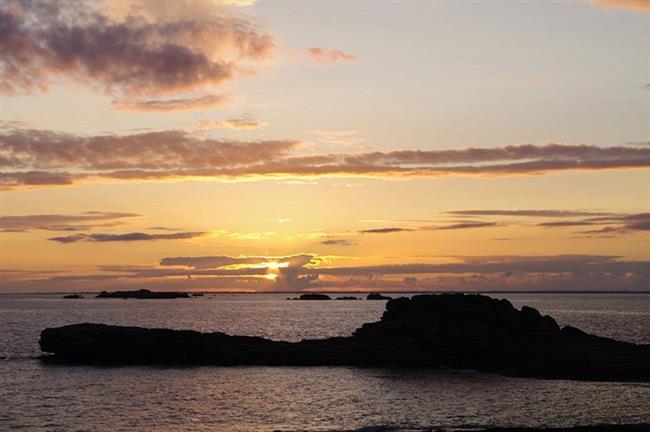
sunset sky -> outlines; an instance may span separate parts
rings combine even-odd
[[[90,291],[124,289],[263,291],[326,290],[650,290],[650,1],[371,1],[173,0],[0,1],[0,292]]]

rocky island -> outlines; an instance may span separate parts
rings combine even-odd
[[[127,291],[116,291],[112,292],[102,291],[95,298],[109,298],[132,299],[164,299],[187,298],[192,296],[186,292],[178,292],[160,291],[156,292],[145,289],[139,289],[141,290]]]
[[[391,300],[392,298],[393,297],[383,295],[379,293],[371,293],[367,295],[366,299],[369,300]]]
[[[41,350],[50,354],[43,357],[44,361],[91,364],[177,364],[244,365],[330,365],[406,367],[445,367],[459,369],[470,369],[513,376],[604,381],[650,381],[650,345],[640,345],[592,335],[570,326],[560,328],[554,319],[526,306],[518,310],[510,302],[481,295],[439,294],[389,300],[381,320],[358,327],[352,336],[292,342],[274,341],[259,337],[231,336],[226,334],[92,324],[78,324],[42,330],[40,341]]]

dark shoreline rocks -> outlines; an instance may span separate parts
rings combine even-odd
[[[164,299],[187,298],[191,297],[190,293],[186,292],[152,291],[145,289],[139,289],[141,290],[127,291],[116,291],[112,292],[102,291],[94,298],[109,298],[132,299]]]
[[[560,328],[554,320],[529,307],[517,310],[506,300],[498,300],[481,295],[443,294],[439,295],[421,295],[389,301],[380,321],[365,324],[356,330],[352,336],[293,342],[274,341],[258,337],[230,336],[223,333],[213,333],[90,324],[80,324],[46,329],[41,333],[40,344],[42,351],[52,354],[44,360],[67,363],[106,364],[188,364],[235,365],[340,365],[374,367],[446,367],[458,369],[470,369],[513,376],[603,381],[650,381],[650,345],[639,345],[591,335],[569,326]]]

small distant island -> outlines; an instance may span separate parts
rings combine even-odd
[[[368,300],[391,300],[392,298],[393,297],[382,295],[383,294],[373,292],[373,293],[368,294],[366,298]]]
[[[164,299],[187,298],[192,296],[186,292],[176,292],[156,291],[156,292],[145,289],[139,289],[141,290],[125,291],[116,291],[112,292],[102,291],[95,298],[109,298],[132,299]]]
[[[83,295],[77,294],[71,294],[63,296],[63,299],[83,299],[84,297]]]
[[[361,300],[357,297],[353,296],[340,296],[342,297],[337,297],[336,300]]]
[[[477,294],[440,294],[398,298],[387,302],[385,311],[379,321],[365,324],[356,330],[352,336],[290,342],[269,340],[259,337],[233,336],[217,332],[213,333],[94,324],[77,324],[43,330],[39,341],[42,351],[53,354],[42,358],[46,361],[65,363],[111,364],[182,364],[300,366],[310,365],[382,367],[446,367],[465,370],[470,369],[513,376],[602,381],[637,381],[650,382],[650,345],[639,345],[588,334],[570,326],[560,327],[552,317],[542,315],[535,309],[527,306],[517,309],[505,299],[500,300]]]
[[[303,294],[296,298],[288,298],[288,300],[331,300],[331,297],[325,294],[313,293],[306,293],[308,294]]]

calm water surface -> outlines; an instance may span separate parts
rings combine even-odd
[[[639,383],[601,383],[509,378],[469,371],[458,372],[420,369],[396,370],[322,367],[300,368],[238,367],[196,367],[188,368],[122,367],[118,368],[45,366],[33,357],[40,354],[37,342],[40,331],[45,327],[84,322],[91,322],[218,331],[296,341],[305,338],[347,335],[363,323],[380,318],[385,301],[288,302],[285,295],[261,294],[231,295],[222,294],[191,299],[165,300],[134,300],[100,299],[64,300],[55,295],[1,295],[0,305],[0,430],[59,431],[166,431],[203,430],[233,432],[254,431],[342,430],[380,424],[414,429],[435,426],[552,426],[605,423],[650,422],[650,385]],[[642,294],[513,294],[492,296],[508,298],[515,306],[531,305],[556,318],[562,324],[570,324],[593,333],[639,343],[650,343],[650,295]]]

